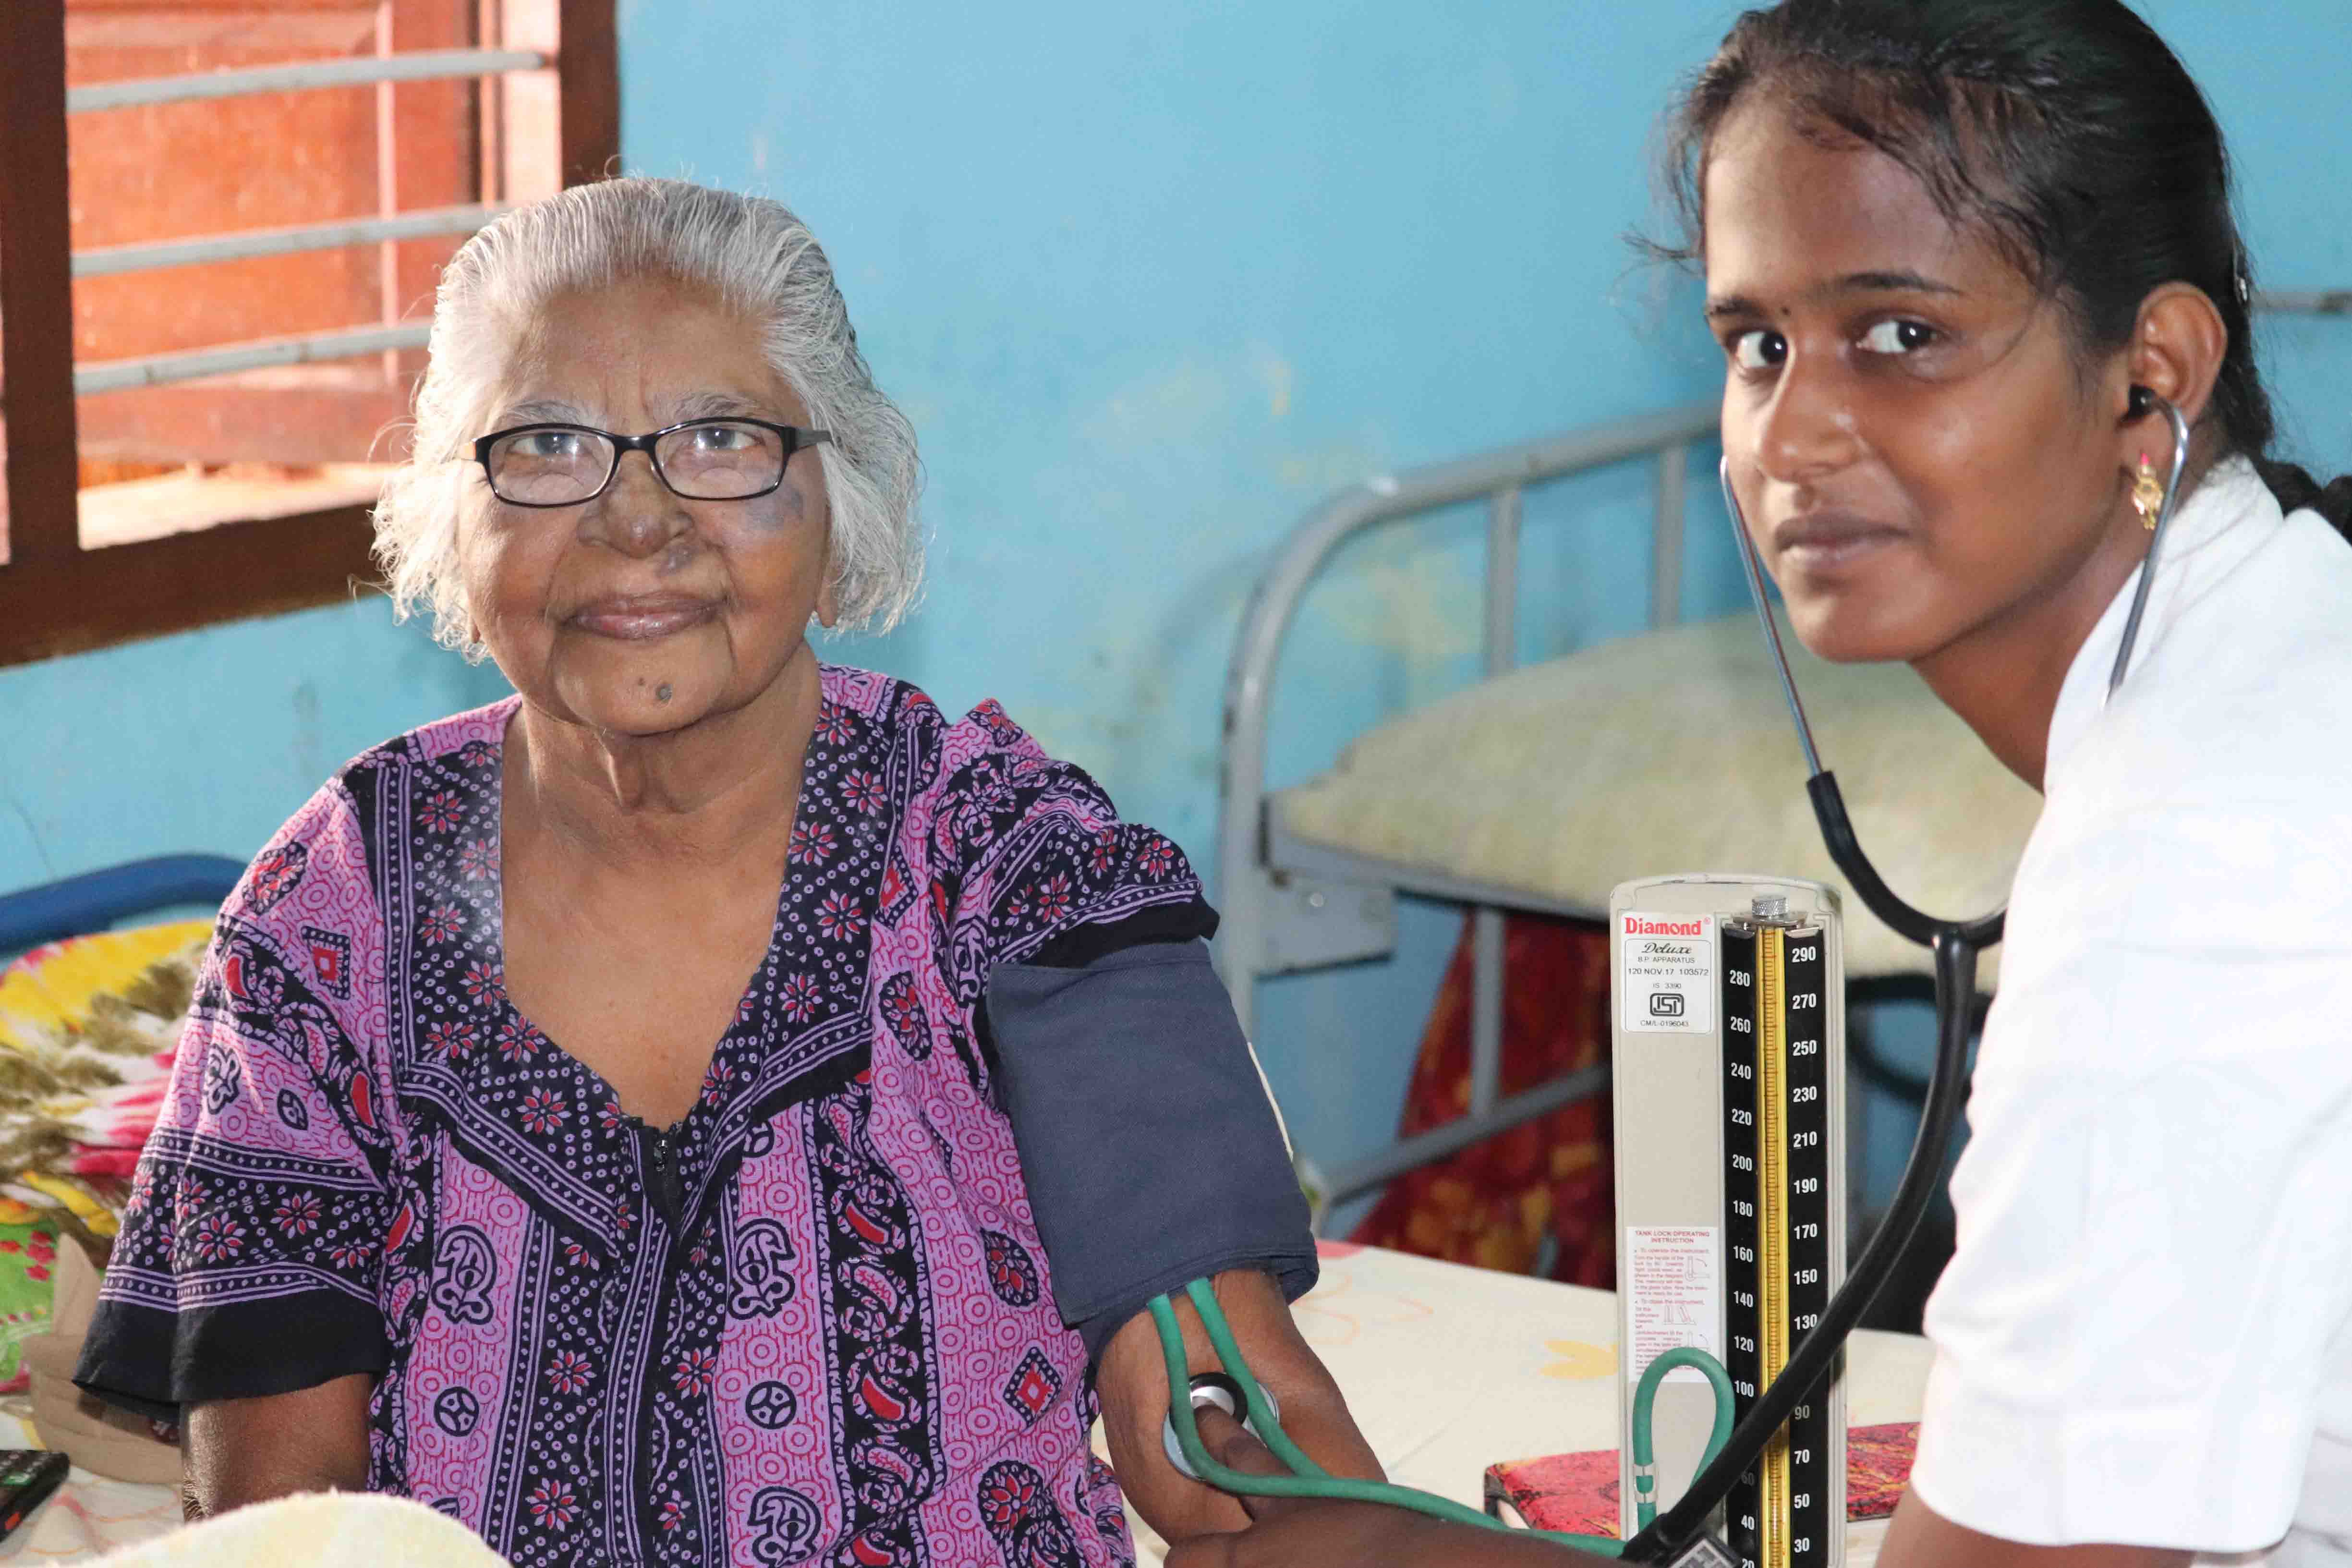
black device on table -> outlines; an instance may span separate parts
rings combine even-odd
[[[35,1449],[0,1449],[0,1540],[4,1540],[26,1521],[67,1479],[71,1464],[65,1453]]]

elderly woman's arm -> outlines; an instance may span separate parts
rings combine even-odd
[[[1149,1314],[1138,1314],[1117,1331],[1103,1352],[1097,1375],[1105,1433],[1121,1488],[1141,1518],[1171,1543],[1210,1532],[1244,1530],[1251,1518],[1235,1499],[1180,1475],[1165,1458],[1161,1433],[1170,1396],[1165,1363],[1156,1327]],[[1334,1476],[1384,1479],[1378,1461],[1349,1415],[1338,1385],[1297,1331],[1277,1280],[1263,1271],[1244,1268],[1216,1276],[1214,1292],[1251,1371],[1279,1405],[1282,1429]],[[1178,1295],[1176,1310],[1193,1372],[1219,1370],[1222,1364],[1193,1308]]]
[[[1195,1373],[1223,1366],[1183,1289],[1190,1278],[1210,1276],[1242,1354],[1280,1405],[1283,1429],[1330,1472],[1373,1479],[1381,1474],[1331,1377],[1295,1328],[1286,1302],[1314,1283],[1317,1247],[1276,1110],[1201,940],[1129,945],[1094,956],[1065,946],[1062,964],[1001,964],[992,974],[986,1016],[1032,1210],[1053,1269],[1055,1301],[1096,1356],[1097,1390],[1114,1470],[1135,1510],[1168,1541],[1246,1527],[1249,1516],[1234,1500],[1180,1475],[1166,1458],[1160,1431],[1170,1404],[1166,1363],[1146,1300],[1171,1293]]]
[[[186,1407],[184,1430],[188,1479],[184,1496],[190,1517],[211,1517],[250,1503],[295,1493],[365,1488],[369,1468],[368,1411],[375,1378],[364,1373],[339,1377],[314,1387],[271,1395],[206,1402]]]
[[[1210,1276],[1242,1355],[1280,1405],[1283,1428],[1324,1468],[1339,1475],[1380,1479],[1379,1465],[1349,1415],[1338,1386],[1295,1328],[1287,1305],[1316,1279],[1316,1243],[1276,1110],[1200,938],[1110,946],[1146,930],[1146,916],[1094,932],[1090,952],[1084,931],[1043,956],[1054,962],[1001,964],[992,972],[984,1016],[1034,1216],[1053,1268],[1055,1301],[1092,1351],[1112,1466],[1135,1510],[1169,1542],[1247,1526],[1248,1513],[1233,1499],[1180,1475],[1166,1458],[1160,1431],[1170,1404],[1166,1363],[1146,1300],[1171,1294],[1195,1373],[1223,1366],[1183,1289],[1190,1279]]]
[[[388,1340],[378,1291],[389,1258],[384,1241],[418,1231],[389,1201],[394,1145],[404,1133],[383,1028],[384,991],[344,963],[372,939],[356,913],[376,908],[352,795],[336,785],[321,791],[271,842],[220,911],[178,1044],[168,1090],[135,1173],[74,1376],[82,1390],[146,1418],[181,1422],[191,1496],[210,1512],[287,1491],[366,1484],[369,1462],[368,1405],[373,1383],[388,1363]]]

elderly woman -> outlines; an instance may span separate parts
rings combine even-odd
[[[1245,1522],[1237,1507],[1176,1475],[1159,1450],[1167,1394],[1144,1298],[1211,1272],[1294,1430],[1335,1469],[1377,1473],[1328,1377],[1291,1329],[1285,1300],[1312,1280],[1312,1246],[1264,1095],[1218,1098],[1195,1145],[1226,1150],[1180,1202],[1105,1155],[1153,1074],[1232,1080],[1247,1050],[1202,988],[1211,913],[1185,858],[988,703],[955,722],[905,683],[819,662],[807,629],[894,621],[917,584],[912,430],[871,381],[823,251],[782,206],[667,181],[619,180],[572,190],[504,217],[464,247],[441,284],[415,450],[378,511],[381,552],[401,605],[429,605],[445,641],[493,658],[519,695],[401,736],[350,763],[264,849],[225,910],[78,1375],[105,1399],[185,1420],[194,1505],[205,1510],[329,1486],[409,1494],[457,1516],[517,1563],[1112,1563],[1130,1557],[1118,1487],[1171,1539]],[[1119,1480],[1087,1453],[1098,1402]],[[1216,1180],[1254,1169],[1256,1196]]]

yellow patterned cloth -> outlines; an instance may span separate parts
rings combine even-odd
[[[37,947],[0,971],[0,1225],[45,1221],[101,1239],[112,1237],[131,1170],[160,1106],[210,926],[205,921],[189,921],[97,933]]]

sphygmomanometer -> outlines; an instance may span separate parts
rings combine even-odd
[[[1586,1552],[1633,1562],[1832,1568],[1843,1558],[1845,1463],[1841,1368],[1843,1342],[1898,1259],[1936,1190],[1965,1091],[1978,957],[2002,935],[2002,910],[1971,920],[1934,919],[1895,896],[1859,847],[1833,774],[1822,766],[1772,616],[1762,569],[1725,466],[1724,491],[1752,595],[1809,767],[1807,788],[1830,855],[1857,896],[1887,927],[1932,951],[1937,1026],[1935,1060],[1914,1145],[1888,1211],[1849,1271],[1844,1255],[1843,936],[1838,896],[1818,883],[1707,874],[1645,879],[1619,886],[1611,903],[1619,1267],[1622,1538],[1533,1532]],[[1377,1502],[1483,1528],[1508,1528],[1476,1510],[1410,1489],[1328,1475],[1281,1430],[1277,1407],[1255,1379],[1208,1283],[1217,1271],[1253,1263],[1275,1269],[1294,1299],[1313,1279],[1312,1244],[1261,1077],[1199,945],[1045,977],[1000,968],[989,1002],[1026,1180],[1066,1321],[1116,1328],[1139,1305],[1155,1321],[1171,1393],[1165,1448],[1179,1470],[1229,1493]],[[2107,686],[2112,698],[2127,670],[2186,468],[2189,429],[2177,408],[2154,398],[2174,433],[2174,463]],[[1263,1477],[1219,1464],[1201,1442],[1194,1411],[1213,1404],[1244,1423],[1289,1471]],[[1092,1002],[1142,1000],[1171,1012],[1150,1042],[1121,1038],[1069,1000],[1093,984]],[[1197,1310],[1223,1369],[1193,1373],[1174,1310],[1180,1292]],[[1084,1128],[1058,1114],[1073,1095],[1116,1115]],[[1119,1128],[1111,1157],[1099,1146],[1107,1128]]]
[[[1274,1107],[1203,942],[1190,939],[1124,946],[1074,967],[1031,963],[998,965],[990,977],[985,1004],[999,1089],[1016,1139],[1033,1215],[1047,1256],[1056,1308],[1097,1360],[1111,1334],[1158,1296],[1229,1269],[1255,1267],[1275,1276],[1291,1300],[1313,1287],[1318,1267],[1310,1218]]]

